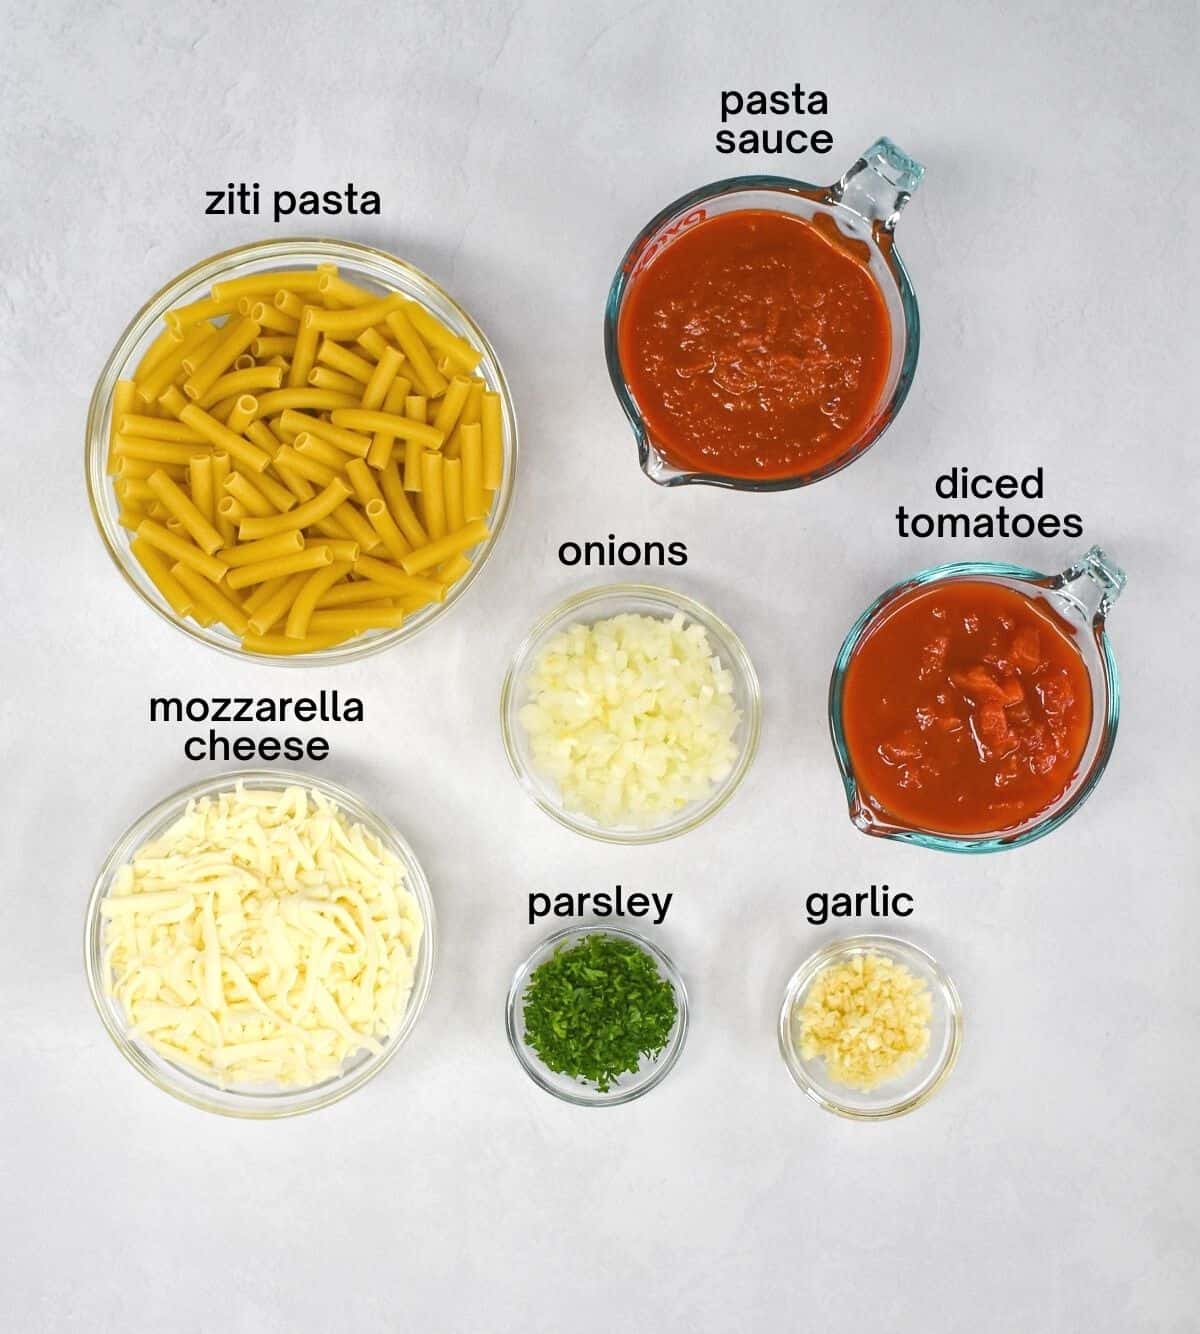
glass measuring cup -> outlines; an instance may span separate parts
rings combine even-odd
[[[960,562],[929,568],[890,588],[862,613],[847,635],[834,664],[829,693],[829,726],[853,824],[866,834],[953,852],[990,852],[1026,844],[1054,830],[1074,813],[1099,782],[1113,750],[1119,717],[1120,697],[1117,669],[1107,631],[1107,619],[1126,582],[1126,574],[1099,546],[1093,546],[1078,560],[1057,574],[1044,574],[1026,567],[990,562]],[[1074,643],[1086,667],[1092,698],[1090,733],[1070,783],[1049,806],[1009,829],[987,834],[947,834],[895,824],[870,803],[856,776],[846,736],[843,713],[846,676],[851,659],[862,642],[898,600],[918,589],[944,580],[984,580],[1044,598],[1074,632]]]
[[[643,228],[626,253],[610,287],[605,316],[605,352],[610,376],[616,395],[634,431],[642,471],[659,485],[677,486],[695,483],[749,491],[775,491],[807,485],[834,474],[863,454],[888,427],[903,405],[914,375],[919,347],[919,314],[910,280],[893,241],[898,216],[921,180],[925,169],[886,138],[880,138],[832,185],[817,185],[784,177],[755,175],[725,179],[693,190],[668,205]],[[858,248],[885,302],[891,335],[890,359],[884,384],[874,411],[857,438],[835,457],[808,472],[760,480],[681,468],[672,462],[663,443],[655,438],[635,397],[621,360],[618,333],[630,286],[665,248],[694,225],[721,214],[748,209],[781,212],[809,221],[845,245]]]

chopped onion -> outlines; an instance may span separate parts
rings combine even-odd
[[[532,667],[528,688],[530,697],[519,716],[528,733],[535,766],[558,784],[566,809],[588,815],[605,826],[654,824],[705,797],[732,771],[739,750],[733,740],[742,716],[735,702],[733,675],[713,652],[705,628],[677,613],[669,619],[626,613],[588,625],[573,624],[547,644]]]

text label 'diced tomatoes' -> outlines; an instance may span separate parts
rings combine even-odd
[[[890,362],[891,334],[884,296],[863,262],[810,223],[785,213],[750,209],[721,214],[694,225],[661,251],[631,282],[617,333],[621,365],[652,438],[675,466],[704,473],[761,481],[812,474],[849,451],[865,434],[878,413]]]
[[[986,835],[1017,828],[1053,805],[1071,787],[1088,741],[1092,720],[1091,680],[1069,624],[1044,600],[989,581],[964,578],[944,581],[897,599],[866,632],[846,668],[841,722],[861,799],[884,821],[902,827],[950,835]]]

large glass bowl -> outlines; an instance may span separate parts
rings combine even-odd
[[[123,1056],[158,1088],[199,1109],[242,1119],[276,1119],[316,1110],[343,1099],[378,1074],[412,1032],[428,996],[436,954],[436,925],[430,887],[418,860],[404,838],[350,792],[326,780],[283,770],[244,770],[227,773],[195,783],[171,795],[152,807],[122,834],[107,857],[91,892],[85,919],[85,965],[91,995],[102,1022]],[[108,993],[101,905],[119,869],[148,841],[162,834],[183,814],[188,802],[231,789],[237,782],[256,790],[297,786],[316,790],[333,801],[353,820],[363,825],[403,863],[406,885],[417,899],[424,921],[411,994],[401,1022],[376,1053],[360,1052],[351,1057],[337,1076],[307,1088],[225,1088],[171,1062],[129,1032],[129,1021],[119,1001]]]
[[[931,956],[912,944],[889,936],[864,934],[836,941],[815,952],[798,968],[788,983],[779,1017],[778,1034],[781,1054],[796,1084],[820,1106],[843,1117],[859,1120],[880,1120],[902,1115],[925,1103],[946,1079],[956,1061],[962,1038],[962,1007],[955,984]],[[801,1054],[792,1017],[818,974],[831,965],[843,964],[870,953],[896,962],[925,982],[932,1000],[929,1046],[914,1066],[896,1078],[865,1091],[840,1085],[829,1077],[823,1057],[807,1058]]]
[[[294,238],[255,243],[217,254],[186,270],[150,298],[125,329],[109,357],[93,393],[87,419],[85,466],[90,506],[105,546],[124,579],[157,614],[193,639],[239,657],[284,666],[325,665],[358,659],[408,639],[444,615],[474,582],[498,540],[509,510],[517,455],[517,422],[508,383],[490,342],[474,320],[436,282],[411,265],[384,252],[357,243],[309,238]],[[478,372],[501,400],[504,458],[503,480],[486,518],[492,535],[474,554],[470,571],[452,585],[445,599],[411,615],[397,628],[371,631],[329,648],[298,655],[273,655],[248,652],[224,625],[205,627],[177,615],[161,596],[129,549],[129,535],[117,522],[120,506],[106,468],[115,383],[134,367],[160,329],[162,316],[173,307],[201,298],[213,283],[278,268],[312,267],[327,261],[336,263],[341,274],[354,283],[380,293],[400,292],[429,309],[437,318],[483,353]]]
[[[607,926],[591,925],[564,928],[548,936],[516,970],[508,995],[506,1007],[506,1033],[513,1053],[530,1079],[542,1089],[565,1102],[581,1107],[604,1107],[624,1104],[643,1096],[663,1080],[676,1063],[682,1051],[688,1027],[688,999],[683,979],[676,966],[664,951],[645,937],[629,930]],[[523,998],[533,972],[560,948],[570,948],[590,936],[599,934],[630,941],[646,952],[655,963],[660,975],[672,984],[678,1009],[677,1021],[663,1050],[652,1060],[642,1059],[639,1070],[621,1076],[604,1092],[583,1082],[549,1069],[534,1050],[526,1044]]]
[[[521,785],[541,809],[565,827],[590,838],[613,843],[640,844],[663,841],[685,833],[713,816],[730,798],[750,766],[756,752],[761,724],[761,695],[757,675],[748,654],[734,630],[703,605],[675,591],[657,586],[632,583],[597,587],[571,597],[550,611],[533,626],[517,649],[501,688],[501,721],[503,742],[509,762]],[[665,618],[678,614],[705,627],[712,649],[733,676],[735,701],[742,715],[735,738],[738,754],[731,771],[703,798],[650,826],[624,825],[606,826],[584,813],[568,810],[556,783],[536,768],[527,731],[518,716],[528,697],[529,675],[548,641],[572,624],[588,624],[626,613]]]

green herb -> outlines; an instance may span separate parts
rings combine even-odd
[[[570,947],[563,945],[533,972],[524,995],[525,1040],[550,1070],[590,1083],[604,1093],[621,1074],[638,1071],[641,1057],[652,1059],[663,1050],[677,1021],[678,1009],[673,986],[659,974],[654,958],[631,941],[596,931]]]

